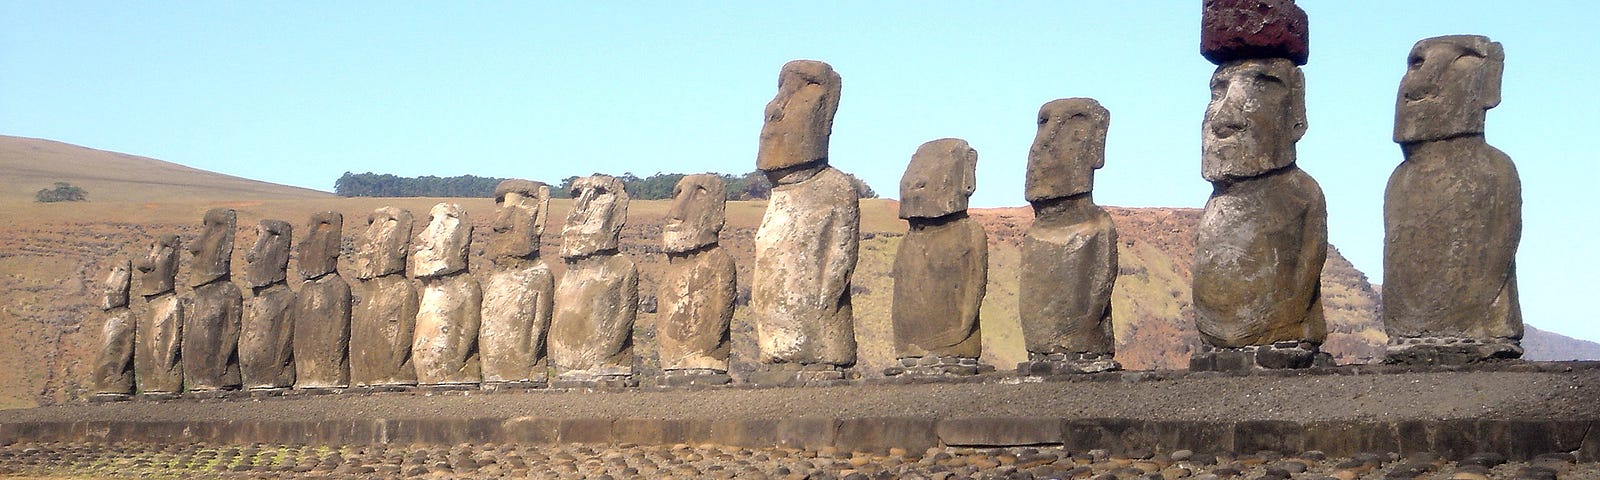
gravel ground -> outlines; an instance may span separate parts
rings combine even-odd
[[[180,478],[190,479],[319,478],[365,479],[406,477],[449,478],[619,479],[624,478],[681,479],[972,479],[995,478],[1018,479],[1174,480],[1257,479],[1389,479],[1393,478],[1480,479],[1600,479],[1600,464],[1578,463],[1568,454],[1545,455],[1528,462],[1508,462],[1495,455],[1477,455],[1459,462],[1442,461],[1429,455],[1360,454],[1352,458],[1328,458],[1316,451],[1287,454],[1271,452],[1234,456],[1178,451],[1167,454],[1144,452],[1110,455],[1102,451],[1074,452],[1056,448],[1017,448],[995,449],[937,448],[915,452],[896,449],[868,452],[769,448],[753,449],[699,445],[647,446],[574,444],[533,448],[507,445],[407,446],[350,446],[339,448],[261,444],[245,446],[124,444],[112,445],[45,443],[0,446],[0,476],[43,478]]]
[[[327,420],[353,418],[508,418],[512,417],[581,418],[744,419],[748,418],[930,416],[945,418],[984,416],[1051,416],[1073,418],[1124,418],[1154,420],[1287,420],[1291,421],[1485,418],[1560,419],[1600,419],[1600,369],[1591,365],[1565,371],[1493,371],[1368,374],[1347,367],[1335,374],[1229,376],[1136,372],[1082,376],[1070,381],[1041,381],[997,374],[975,382],[768,388],[636,389],[609,391],[516,390],[507,392],[387,393],[307,395],[216,400],[133,401],[104,404],[74,404],[0,412],[0,422],[94,420]]]

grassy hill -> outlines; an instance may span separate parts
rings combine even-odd
[[[92,149],[48,140],[9,136],[0,137],[0,198],[0,202],[19,201],[32,203],[36,191],[51,187],[54,182],[65,181],[86,189],[92,202],[154,202],[201,199],[220,200],[320,198],[332,197],[330,193],[229,176],[144,157]]]
[[[255,240],[255,224],[266,218],[287,220],[299,231],[313,212],[332,210],[344,213],[347,254],[372,209],[390,205],[413,211],[419,231],[431,206],[440,201],[461,203],[478,229],[474,237],[472,268],[489,265],[483,255],[493,205],[491,199],[347,198],[209,173],[154,160],[43,141],[0,136],[0,182],[13,182],[16,153],[34,146],[69,157],[75,153],[102,159],[115,157],[129,176],[163,168],[175,169],[170,184],[183,177],[199,186],[175,185],[165,192],[147,177],[122,180],[97,167],[99,187],[88,176],[60,178],[91,190],[91,202],[44,204],[31,202],[32,191],[43,187],[26,186],[27,200],[3,201],[7,214],[0,219],[0,351],[12,352],[0,357],[0,408],[28,407],[82,396],[101,318],[93,304],[103,270],[112,260],[139,253],[154,236],[176,232],[187,242],[197,237],[204,210],[224,205],[239,212],[233,270],[242,271],[245,253]],[[1113,299],[1119,360],[1129,369],[1183,369],[1196,342],[1188,287],[1199,211],[1192,209],[1109,207],[1120,233],[1120,274]],[[906,229],[893,200],[863,200],[861,259],[854,280],[861,371],[874,375],[890,364],[891,261]],[[1017,269],[1021,236],[1033,221],[1030,208],[973,209],[972,214],[989,232],[991,273],[982,311],[986,362],[1006,369],[1025,358],[1017,318]],[[1385,339],[1377,319],[1377,288],[1332,248],[1322,282],[1331,334],[1327,347],[1343,363],[1362,363],[1379,356]],[[633,201],[621,248],[641,267],[641,297],[654,296],[666,260],[659,250],[661,223],[669,204],[665,201]],[[730,202],[723,242],[738,262],[740,291],[748,291],[754,236],[765,202]],[[571,205],[569,200],[554,200],[541,251],[558,275],[563,270],[558,257],[560,225]],[[754,355],[753,333],[742,307],[735,310],[734,368],[747,370]],[[641,313],[636,330],[636,352],[646,373],[655,370],[654,314]],[[1578,358],[1564,352],[1541,354],[1545,346],[1529,328],[1530,358]],[[120,188],[128,198],[114,201],[95,194],[97,189],[111,194]],[[48,163],[98,165],[92,161],[63,158]],[[179,285],[188,274],[188,257],[182,254]]]

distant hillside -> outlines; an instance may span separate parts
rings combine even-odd
[[[99,150],[48,140],[0,135],[0,201],[33,201],[35,192],[50,187],[56,182],[67,182],[87,190],[89,202],[150,202],[212,200],[302,199],[332,197],[329,193],[235,177],[144,157]]]
[[[1525,349],[1524,359],[1543,361],[1587,360],[1600,360],[1600,343],[1593,342],[1569,337],[1556,333],[1542,330],[1526,325],[1522,345]]]

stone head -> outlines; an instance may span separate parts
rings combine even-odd
[[[1211,82],[1211,99],[1206,111],[1202,132],[1202,177],[1212,182],[1253,177],[1294,164],[1296,159],[1295,144],[1307,130],[1304,90],[1304,76],[1300,68],[1286,58],[1242,60],[1226,63],[1214,72]]]
[[[128,305],[131,276],[130,260],[124,259],[112,264],[102,284],[102,297],[101,306],[102,310],[110,310]]]
[[[1031,202],[1072,196],[1090,192],[1093,188],[1094,170],[1104,167],[1106,142],[1109,125],[1109,111],[1091,98],[1067,98],[1050,101],[1041,107],[1036,121],[1038,126],[1035,140],[1029,152],[1025,190],[1025,198]]]
[[[152,242],[146,254],[135,262],[134,267],[140,272],[140,295],[149,296],[157,295],[173,291],[178,265],[178,252],[180,241],[177,235],[167,234],[159,237]]]
[[[235,236],[236,213],[233,209],[217,208],[208,210],[203,217],[203,231],[200,237],[189,245],[189,251],[193,258],[191,263],[189,282],[191,286],[200,286],[229,276]]]
[[[305,280],[315,279],[335,271],[337,267],[337,261],[341,252],[342,230],[342,214],[338,212],[329,211],[313,214],[308,223],[305,234],[297,250],[299,276]]]
[[[550,188],[543,183],[517,179],[511,179],[498,184],[495,191],[496,215],[491,224],[493,234],[490,239],[490,250],[493,258],[534,258],[538,256],[541,238],[548,217]]]
[[[352,262],[358,279],[372,279],[380,276],[405,272],[414,222],[413,215],[407,210],[387,206],[376,209],[367,216],[367,224]]]
[[[621,181],[613,177],[604,175],[595,175],[578,179],[572,183],[570,194],[573,204],[562,230],[563,242],[560,255],[567,258],[583,257],[600,252],[617,250],[621,231],[626,221],[629,198]]]
[[[664,250],[668,252],[686,252],[719,242],[719,235],[725,223],[726,186],[724,181],[716,175],[707,174],[685,175],[675,186],[673,202],[665,218],[662,233]]]
[[[900,193],[899,217],[903,219],[922,218],[936,218],[967,210],[969,197],[975,191],[976,185],[975,171],[978,153],[963,139],[946,138],[926,142],[916,150],[903,175],[899,185]]]
[[[290,253],[292,237],[292,226],[287,221],[266,219],[260,221],[256,228],[257,238],[250,251],[246,252],[246,282],[252,287],[263,287],[286,280],[286,271]]]
[[[766,107],[764,124],[760,136],[757,165],[758,169],[765,171],[779,170],[815,162],[826,162],[833,120],[838,107],[842,83],[839,75],[827,63],[811,60],[794,60],[784,65],[780,73],[778,94]]]
[[[416,238],[415,249],[411,258],[413,275],[417,277],[436,277],[466,270],[468,266],[468,253],[471,241],[473,226],[466,212],[459,204],[449,203],[438,203],[430,211],[430,220],[427,226]]]
[[[1453,35],[1425,39],[1416,43],[1409,54],[1407,71],[1401,81],[1396,106],[1394,141],[1403,144],[1484,133],[1486,111],[1498,105],[1501,99],[1501,85],[1504,66],[1504,53],[1502,45],[1483,36],[1469,35]]]

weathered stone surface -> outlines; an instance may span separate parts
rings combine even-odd
[[[1022,266],[1019,281],[1019,310],[1024,341],[1027,350],[1033,354],[1111,354],[1115,351],[1112,331],[1111,296],[1117,274],[1117,233],[1111,216],[1095,204],[1089,193],[1076,196],[1034,202],[1035,221],[1024,237],[1020,254]]]
[[[348,284],[338,273],[328,273],[317,278],[303,281],[297,294],[295,306],[290,314],[294,322],[292,342],[296,376],[295,388],[343,388],[349,386],[349,348],[352,293]]]
[[[541,183],[522,180],[506,180],[497,187],[497,214],[492,224],[491,246],[493,269],[483,287],[482,327],[479,337],[483,380],[488,383],[520,383],[545,381],[548,374],[544,360],[545,338],[553,313],[554,277],[545,263],[539,257],[539,245],[548,214],[549,187]]]
[[[145,300],[138,310],[138,322],[135,327],[135,368],[138,390],[143,393],[154,394],[180,393],[182,389],[183,375],[180,352],[182,336],[182,304],[173,289],[177,267],[178,236],[169,234],[161,236],[152,243],[147,254],[133,262],[140,275],[140,293]]]
[[[294,324],[293,311],[296,295],[285,282],[279,281],[263,286],[255,286],[251,297],[245,301],[245,307],[239,341],[239,361],[243,385],[246,389],[279,389],[291,387],[295,381],[295,371],[292,336]]]
[[[827,63],[811,60],[795,60],[785,64],[781,69],[777,96],[766,106],[765,117],[758,150],[757,168],[767,171],[779,170],[827,160],[829,142],[834,116],[838,108],[842,84],[840,76]]]
[[[564,259],[592,255],[603,252],[615,252],[618,248],[618,237],[626,221],[629,198],[620,180],[606,175],[596,175],[578,179],[573,182],[570,195],[574,202],[562,231],[563,241],[560,254]]]
[[[1109,214],[1092,202],[1093,171],[1104,166],[1104,146],[1111,114],[1092,98],[1069,98],[1050,101],[1040,108],[1037,133],[1029,155],[1026,196],[1034,208],[1035,220],[1022,241],[1019,287],[1019,311],[1025,347],[1040,362],[1050,361],[1051,356],[1062,357],[1060,368],[1050,365],[1054,373],[1098,370],[1115,367],[1111,315],[1111,295],[1118,270],[1115,226]]]
[[[243,298],[239,288],[225,278],[196,287],[183,309],[184,325],[182,331],[182,358],[186,390],[203,391],[240,388],[241,374],[237,351],[243,312]]]
[[[1309,56],[1308,17],[1292,0],[1206,0],[1203,4],[1201,31],[1201,52],[1204,57],[1215,64],[1221,64],[1236,60],[1264,58],[1285,58],[1300,66],[1306,64]]]
[[[306,229],[306,234],[299,245],[296,257],[298,275],[305,280],[316,279],[323,275],[335,272],[341,249],[342,213],[329,211],[313,214]]]
[[[91,382],[94,395],[128,395],[133,393],[134,381],[133,359],[135,340],[135,321],[133,313],[129,306],[129,295],[131,276],[130,262],[125,259],[113,263],[101,285],[102,289],[101,309],[103,310],[97,354],[94,361]]]
[[[1475,338],[1487,345],[1507,344],[1514,348],[1523,331],[1515,274],[1515,255],[1521,235],[1521,189],[1517,171],[1509,156],[1486,143],[1483,133],[1486,111],[1499,103],[1504,56],[1501,45],[1481,36],[1458,35],[1425,39],[1413,47],[1397,100],[1395,137],[1406,157],[1390,178],[1385,197],[1385,285],[1382,310],[1386,330],[1392,338],[1441,337]],[[1430,349],[1434,346],[1397,343],[1390,350]],[[1481,353],[1495,356],[1499,349]],[[1508,348],[1503,354],[1516,355]]]
[[[246,254],[246,269],[245,280],[249,287],[263,287],[286,281],[286,272],[291,250],[292,227],[288,222],[268,219],[260,221],[256,229],[257,238],[251,249]]]
[[[943,444],[955,446],[998,446],[1063,444],[1064,440],[1063,422],[1061,418],[1038,417],[972,417],[964,418],[941,419],[937,425],[937,435]]]
[[[689,252],[702,247],[719,243],[720,233],[725,223],[726,185],[718,176],[709,174],[698,174],[684,176],[675,187],[673,202],[664,220],[662,231],[664,251],[671,253]]]
[[[368,215],[365,229],[353,254],[352,262],[357,280],[370,279],[385,275],[398,274],[404,275],[407,263],[414,220],[412,213],[404,209],[386,206],[376,209]]]
[[[234,210],[218,208],[207,211],[203,220],[204,232],[189,248],[192,257],[189,283],[194,289],[183,310],[182,355],[186,388],[194,392],[238,388],[241,384],[237,348],[242,319],[243,302],[242,293],[230,280],[231,260],[234,244],[236,217]]]
[[[421,280],[423,287],[415,328],[412,352],[418,383],[429,385],[475,384],[481,381],[478,345],[483,297],[478,282],[466,272],[468,251],[473,227],[464,210],[458,204],[440,203],[431,208],[429,226],[417,236],[415,243],[417,248],[412,257],[412,272]]]
[[[415,287],[405,272],[413,221],[410,211],[391,207],[381,207],[367,216],[367,225],[354,256],[357,281],[353,287],[350,346],[351,382],[358,386],[381,386],[412,385],[416,383],[416,371],[412,364],[413,332],[419,307],[419,300]]]
[[[767,364],[787,363],[850,366],[856,362],[856,345],[851,301],[850,282],[858,257],[860,211],[858,194],[847,175],[825,165],[803,180],[793,175],[783,176],[772,191],[768,206],[755,238],[755,264],[751,303],[761,362]]]
[[[636,367],[632,352],[632,333],[638,305],[638,272],[633,262],[616,251],[619,233],[625,223],[629,198],[618,180],[607,176],[597,175],[575,181],[572,193],[574,204],[563,231],[562,255],[567,270],[557,286],[556,303],[549,336],[550,361],[563,379],[582,380],[604,376],[632,376]]]
[[[1199,225],[1193,281],[1196,322],[1203,340],[1211,346],[1233,348],[1287,341],[1307,341],[1314,347],[1327,335],[1322,311],[1319,279],[1327,250],[1326,201],[1318,184],[1295,165],[1295,142],[1306,132],[1303,75],[1289,60],[1277,59],[1234,61],[1218,68],[1212,78],[1212,97],[1202,129],[1204,177],[1215,186]]]
[[[663,247],[667,254],[667,267],[660,285],[661,312],[658,317],[657,337],[661,368],[668,371],[710,370],[712,374],[728,371],[729,332],[736,292],[736,269],[733,259],[719,244],[719,234],[725,223],[726,186],[716,175],[685,176],[675,188],[675,199],[663,225]],[[715,383],[721,379],[701,378],[704,374],[671,379],[681,383],[693,383],[697,380]]]
[[[982,352],[978,316],[987,281],[987,237],[981,226],[966,215],[967,200],[975,188],[976,151],[961,139],[940,139],[923,144],[914,155],[900,183],[901,197],[899,216],[908,220],[909,230],[898,249],[893,267],[895,281],[892,314],[895,352],[898,358],[933,355],[975,358]]]
[[[1090,192],[1093,188],[1093,170],[1104,167],[1106,138],[1110,119],[1109,111],[1091,98],[1067,98],[1050,101],[1042,106],[1037,117],[1038,128],[1034,142],[1029,152],[1025,189],[1026,201],[1033,202],[1071,196]]]

